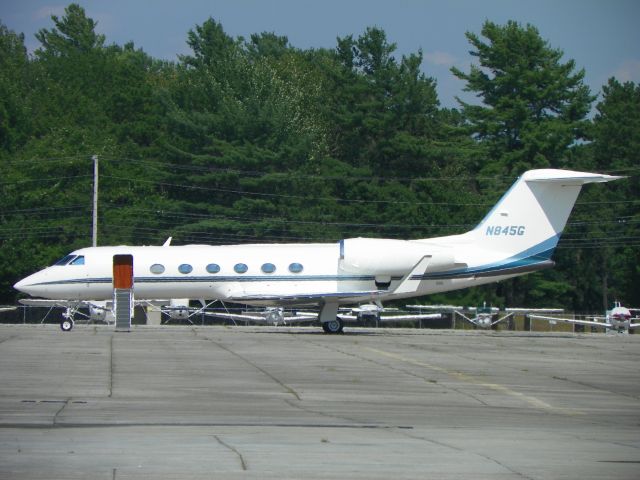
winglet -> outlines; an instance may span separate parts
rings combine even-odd
[[[163,246],[164,247],[170,246],[172,239],[171,235],[164,243]]]

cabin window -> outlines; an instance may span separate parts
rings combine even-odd
[[[299,273],[303,271],[303,265],[299,263],[291,263],[289,266],[289,271],[293,273]]]
[[[247,272],[248,271],[248,267],[246,264],[242,263],[239,263],[234,266],[234,271],[237,273],[242,274]]]
[[[213,263],[206,265],[206,270],[208,273],[215,274],[220,272],[220,266],[217,264]]]
[[[190,264],[182,264],[178,266],[178,271],[183,274],[188,274],[192,272],[193,268]]]
[[[151,273],[157,274],[161,274],[164,273],[165,269],[165,268],[163,265],[159,264],[153,264],[150,268]]]
[[[83,256],[78,256],[70,262],[69,265],[84,265],[85,263],[85,257]]]
[[[274,264],[270,263],[266,263],[262,265],[261,270],[265,273],[271,273],[275,272],[276,268]]]
[[[67,255],[53,264],[55,265],[53,266],[62,266],[66,265],[77,256],[75,255]]]

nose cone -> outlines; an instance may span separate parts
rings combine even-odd
[[[17,290],[24,293],[30,294],[29,289],[31,285],[30,278],[30,276],[29,276],[15,283],[13,287]]]
[[[21,292],[28,294],[32,296],[37,296],[41,295],[43,289],[41,284],[42,278],[41,272],[37,272],[17,282],[14,286],[15,289]]]

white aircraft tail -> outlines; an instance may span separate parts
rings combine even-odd
[[[548,260],[556,246],[582,186],[588,183],[611,181],[622,177],[590,173],[550,169],[529,170],[519,178],[478,225],[475,229],[468,233],[474,244],[484,250],[500,252],[502,258]]]

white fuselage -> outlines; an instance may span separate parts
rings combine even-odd
[[[461,258],[457,259],[453,249],[432,242],[357,238],[329,244],[265,244],[218,246],[197,245],[150,247],[121,246],[85,248],[73,252],[72,256],[83,257],[82,261],[48,267],[22,280],[15,287],[33,296],[55,299],[106,300],[113,297],[113,256],[121,254],[132,254],[134,269],[134,294],[136,299],[189,298],[196,299],[216,299],[258,305],[271,305],[287,303],[286,298],[297,297],[302,299],[288,303],[318,303],[311,298],[317,294],[347,294],[338,303],[357,302],[372,296],[361,292],[378,292],[374,298],[382,300],[415,296],[451,290],[501,280],[513,275],[483,275],[458,273],[454,278],[437,274],[442,269],[450,270],[457,264],[470,265]],[[393,290],[425,255],[431,255],[433,260],[429,271],[437,278],[422,280],[416,292],[393,295]],[[479,256],[486,265],[488,251]],[[466,250],[470,255],[474,249],[470,246]]]

